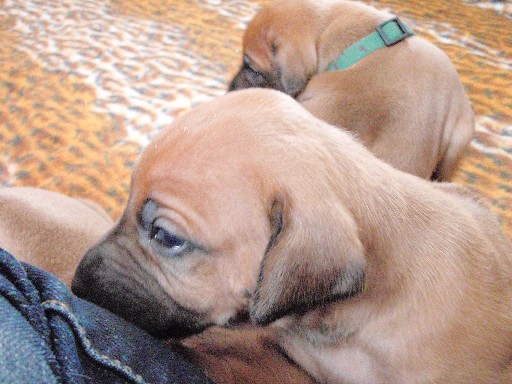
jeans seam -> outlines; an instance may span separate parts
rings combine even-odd
[[[42,307],[46,310],[50,310],[56,312],[62,316],[68,323],[80,342],[81,346],[88,356],[105,367],[115,371],[122,375],[126,378],[138,384],[150,384],[139,374],[135,373],[133,369],[129,366],[124,364],[119,360],[115,359],[96,350],[87,336],[87,332],[85,328],[81,326],[79,320],[67,304],[57,300],[47,300],[42,303]]]

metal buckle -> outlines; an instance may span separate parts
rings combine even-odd
[[[405,24],[397,17],[396,17],[382,23],[376,27],[376,30],[383,40],[386,46],[391,46],[403,40],[408,37],[413,35],[413,33],[409,32]],[[383,29],[384,26],[392,22],[396,23],[402,34],[393,39],[386,35]]]

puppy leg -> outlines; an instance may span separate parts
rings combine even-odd
[[[473,112],[470,109],[457,120],[455,127],[452,132],[451,137],[447,140],[447,149],[442,159],[437,165],[436,169],[432,177],[433,180],[442,181],[446,181],[450,180],[461,156],[464,150],[473,137],[475,124]]]
[[[314,380],[284,354],[278,344],[275,334],[269,328],[259,328],[245,327],[241,329],[230,329],[213,327],[200,334],[185,339],[177,346],[181,353],[204,370],[209,377],[218,384],[235,384],[239,383],[250,384],[315,384]],[[169,343],[175,344],[174,340]]]

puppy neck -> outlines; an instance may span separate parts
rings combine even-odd
[[[317,47],[317,53],[319,60],[318,73],[325,71],[328,65],[333,61],[345,50],[353,44],[364,37],[374,32],[376,27],[384,21],[389,19],[391,15],[385,12],[379,11],[369,6],[362,4],[350,2],[342,2],[338,4],[332,4],[325,13],[324,20],[325,27],[320,36]]]

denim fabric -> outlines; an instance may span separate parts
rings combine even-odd
[[[20,262],[0,248],[0,383],[156,383],[211,383],[203,373],[173,350],[171,346],[151,336],[135,326],[107,311],[72,295],[65,285],[52,275],[32,266]]]

